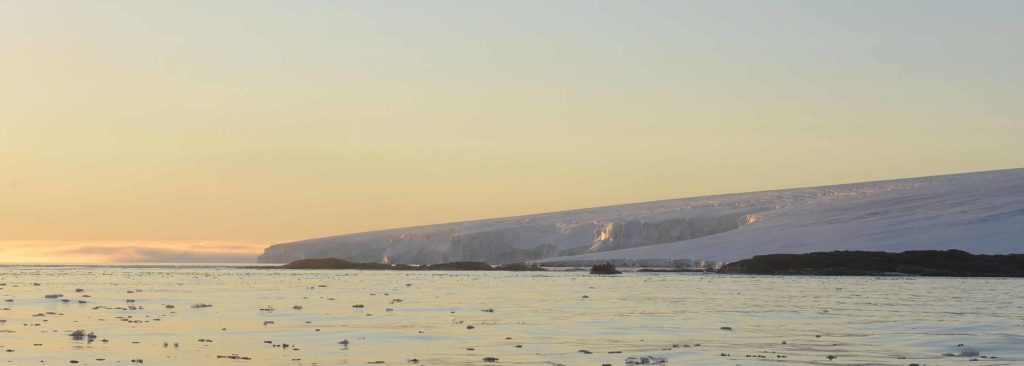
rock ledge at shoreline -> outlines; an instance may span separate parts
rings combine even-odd
[[[776,275],[819,275],[842,276],[884,276],[905,275],[959,277],[1024,277],[1024,254],[992,255],[976,255],[960,250],[921,250],[898,253],[865,251],[838,251],[801,254],[781,254],[761,255],[727,264],[720,269],[719,273]]]

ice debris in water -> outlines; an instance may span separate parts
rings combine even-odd
[[[663,357],[651,356],[643,356],[639,357],[630,357],[625,360],[626,365],[648,365],[665,364],[667,363],[667,359]]]
[[[94,332],[89,332],[87,333],[83,330],[75,330],[75,331],[70,334],[70,335],[74,340],[78,340],[87,339],[91,341],[98,337],[96,335]]]
[[[966,347],[956,354],[952,353],[944,353],[943,356],[950,357],[976,357],[980,356],[980,352],[974,348]],[[958,345],[958,347],[963,347],[963,345]]]

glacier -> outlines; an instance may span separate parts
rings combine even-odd
[[[260,263],[284,263],[305,258],[337,258],[360,262],[376,262],[386,257],[391,263],[428,264],[457,261],[479,261],[493,264],[531,262],[552,265],[577,265],[608,261],[625,265],[674,267],[729,262],[761,254],[848,250],[900,251],[926,249],[960,249],[977,254],[1024,253],[1024,169],[1003,170],[803,188],[706,196],[591,208],[543,214],[431,225],[334,236],[271,245],[257,258]]]

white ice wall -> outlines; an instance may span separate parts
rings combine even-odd
[[[613,206],[526,216],[446,224],[345,235],[278,244],[267,248],[259,260],[266,263],[286,262],[304,258],[336,257],[356,261],[376,261],[386,255],[395,263],[432,263],[466,260],[500,263],[527,261],[601,260],[614,258],[736,260],[758,254],[789,253],[842,249],[889,250],[960,248],[975,253],[1024,253],[1024,169],[1008,170],[818,187],[701,197]]]

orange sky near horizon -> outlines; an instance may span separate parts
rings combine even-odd
[[[0,2],[0,262],[244,261],[277,242],[389,228],[498,217],[682,197],[1024,167],[1024,22],[1024,2],[708,2],[526,1],[191,2],[77,1],[72,2]]]
[[[162,263],[251,263],[268,243],[215,242],[210,241],[65,241],[0,241],[0,263]]]

